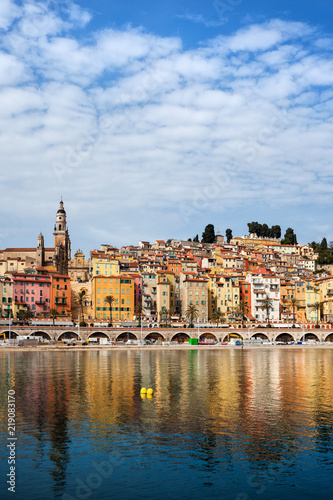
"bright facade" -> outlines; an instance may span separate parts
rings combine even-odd
[[[97,320],[108,320],[110,317],[110,306],[105,302],[106,296],[113,296],[115,300],[112,309],[112,320],[119,321],[133,320],[135,313],[134,290],[134,278],[130,276],[119,275],[117,276],[92,276],[92,287],[93,317]]]

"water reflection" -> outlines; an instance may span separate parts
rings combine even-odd
[[[68,352],[1,352],[1,413],[7,414],[6,397],[10,382],[15,385],[17,426],[21,442],[19,498],[29,498],[29,485],[32,497],[58,497],[71,490],[78,475],[88,473],[94,458],[117,452],[122,456],[126,465],[119,467],[119,474],[99,489],[100,495],[107,486],[121,498],[132,498],[129,477],[134,478],[139,486],[144,471],[151,471],[156,479],[155,494],[153,482],[147,498],[156,498],[166,472],[174,478],[172,489],[182,475],[194,472],[192,498],[204,497],[207,488],[213,489],[228,480],[230,495],[246,492],[254,494],[264,485],[266,490],[281,483],[288,487],[287,477],[293,476],[293,482],[302,481],[301,475],[309,464],[302,457],[311,455],[312,469],[322,467],[331,472],[333,467],[332,453],[333,349],[275,349],[242,350],[187,350],[163,351],[143,350]],[[155,388],[153,399],[139,397],[142,386]],[[2,427],[1,440],[5,443],[6,429]],[[24,491],[22,484],[24,480],[28,486]],[[4,464],[2,474],[8,473]],[[43,478],[42,484],[36,485]]]

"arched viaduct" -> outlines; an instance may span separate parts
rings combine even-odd
[[[195,338],[204,339],[222,342],[226,341],[230,338],[247,340],[254,339],[260,339],[272,341],[299,341],[303,339],[307,340],[311,339],[323,342],[328,341],[333,342],[333,328],[309,329],[295,329],[271,328],[251,329],[208,328],[197,330],[198,329],[160,328],[143,328],[141,333],[141,328],[80,328],[79,332],[77,327],[45,327],[41,328],[35,327],[12,327],[10,333],[11,338],[13,339],[19,336],[41,336],[48,340],[56,341],[77,338],[79,333],[80,340],[85,341],[89,338],[102,338],[112,341],[141,340],[141,335],[143,340],[148,339],[153,340],[186,342],[190,338]],[[0,334],[5,334],[7,339],[9,336],[9,326],[0,328]]]

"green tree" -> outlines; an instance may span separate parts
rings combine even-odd
[[[185,312],[185,315],[188,320],[189,318],[189,327],[192,328],[194,327],[194,321],[198,316],[198,310],[195,305],[191,304],[190,304]]]
[[[87,294],[85,289],[81,290],[77,293],[74,294],[74,301],[73,299],[74,306],[80,310],[80,322],[83,322],[84,324],[84,310],[83,308],[85,303],[88,299],[88,295]]]
[[[262,226],[261,232],[261,236],[265,237],[269,237],[270,235],[270,229],[266,223],[265,222]]]
[[[229,227],[227,230],[226,228],[226,235],[227,243],[230,243],[231,239],[233,238],[232,231]]]
[[[243,300],[240,300],[235,310],[235,314],[238,316],[241,316],[242,326],[243,328],[244,326],[244,318],[249,312],[249,308],[248,303]]]
[[[266,298],[262,300],[260,308],[265,311],[266,311],[267,324],[269,324],[269,318],[270,310],[274,309],[273,308],[273,300],[271,299],[266,295]]]
[[[108,326],[112,327],[112,307],[115,301],[115,298],[111,295],[109,295],[104,298],[104,304],[107,304],[109,307],[110,313],[109,320],[109,324]]]
[[[199,242],[199,238],[198,234],[193,238],[193,242]]]
[[[295,310],[298,309],[299,305],[298,304],[298,300],[294,297],[292,297],[289,302],[292,308],[293,314],[293,321],[294,325],[296,321],[295,316]]]
[[[202,238],[201,242],[204,243],[213,243],[215,239],[215,234],[214,225],[212,224],[208,224],[205,228],[204,232],[202,234]]]
[[[160,317],[160,323],[164,323],[166,327],[168,327],[170,316],[171,318],[171,314],[170,310],[166,309],[167,308],[162,308],[159,313]]]
[[[49,312],[49,316],[52,320],[53,327],[55,324],[55,320],[58,315],[58,313],[57,309],[53,308],[51,308]]]
[[[218,310],[215,310],[213,313],[212,317],[213,323],[214,321],[217,325],[218,328],[219,323],[222,323],[226,321],[225,316],[225,315],[222,311]]]
[[[297,243],[297,238],[295,233],[294,235],[294,230],[291,228],[287,228],[286,232],[285,233],[284,238],[281,243],[287,245],[296,245]]]
[[[273,238],[277,238],[277,239],[281,238],[281,227],[278,225],[273,225],[271,228],[270,232],[270,236]]]
[[[256,234],[258,225],[258,222],[252,222],[247,224],[248,226],[249,234]]]
[[[325,250],[323,251],[327,250],[328,247],[326,238],[323,238],[321,244],[320,243],[321,250]]]
[[[17,314],[17,318],[22,320],[25,321],[26,321],[31,318],[31,314],[29,310],[25,309],[21,309],[23,310],[19,310]]]
[[[322,310],[323,302],[319,301],[317,301],[310,305],[310,310],[311,310],[315,311],[316,315],[316,324],[318,328],[319,326],[319,322],[321,310]]]

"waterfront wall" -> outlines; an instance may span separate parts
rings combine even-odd
[[[48,340],[57,341],[75,337],[85,341],[91,338],[103,338],[109,341],[114,341],[136,339],[155,339],[159,338],[162,341],[185,341],[189,338],[211,339],[217,341],[226,341],[230,338],[238,339],[237,337],[247,340],[258,338],[266,339],[270,341],[277,341],[288,336],[291,340],[298,341],[311,338],[322,342],[327,341],[333,341],[333,328],[308,329],[274,328],[258,328],[244,329],[218,328],[197,329],[157,328],[136,328],[97,328],[91,327],[87,328],[67,327],[50,327],[36,328],[25,326],[27,327],[12,327],[10,331],[8,327],[1,327],[0,334],[5,334],[6,338],[12,338],[27,336],[41,336]]]

